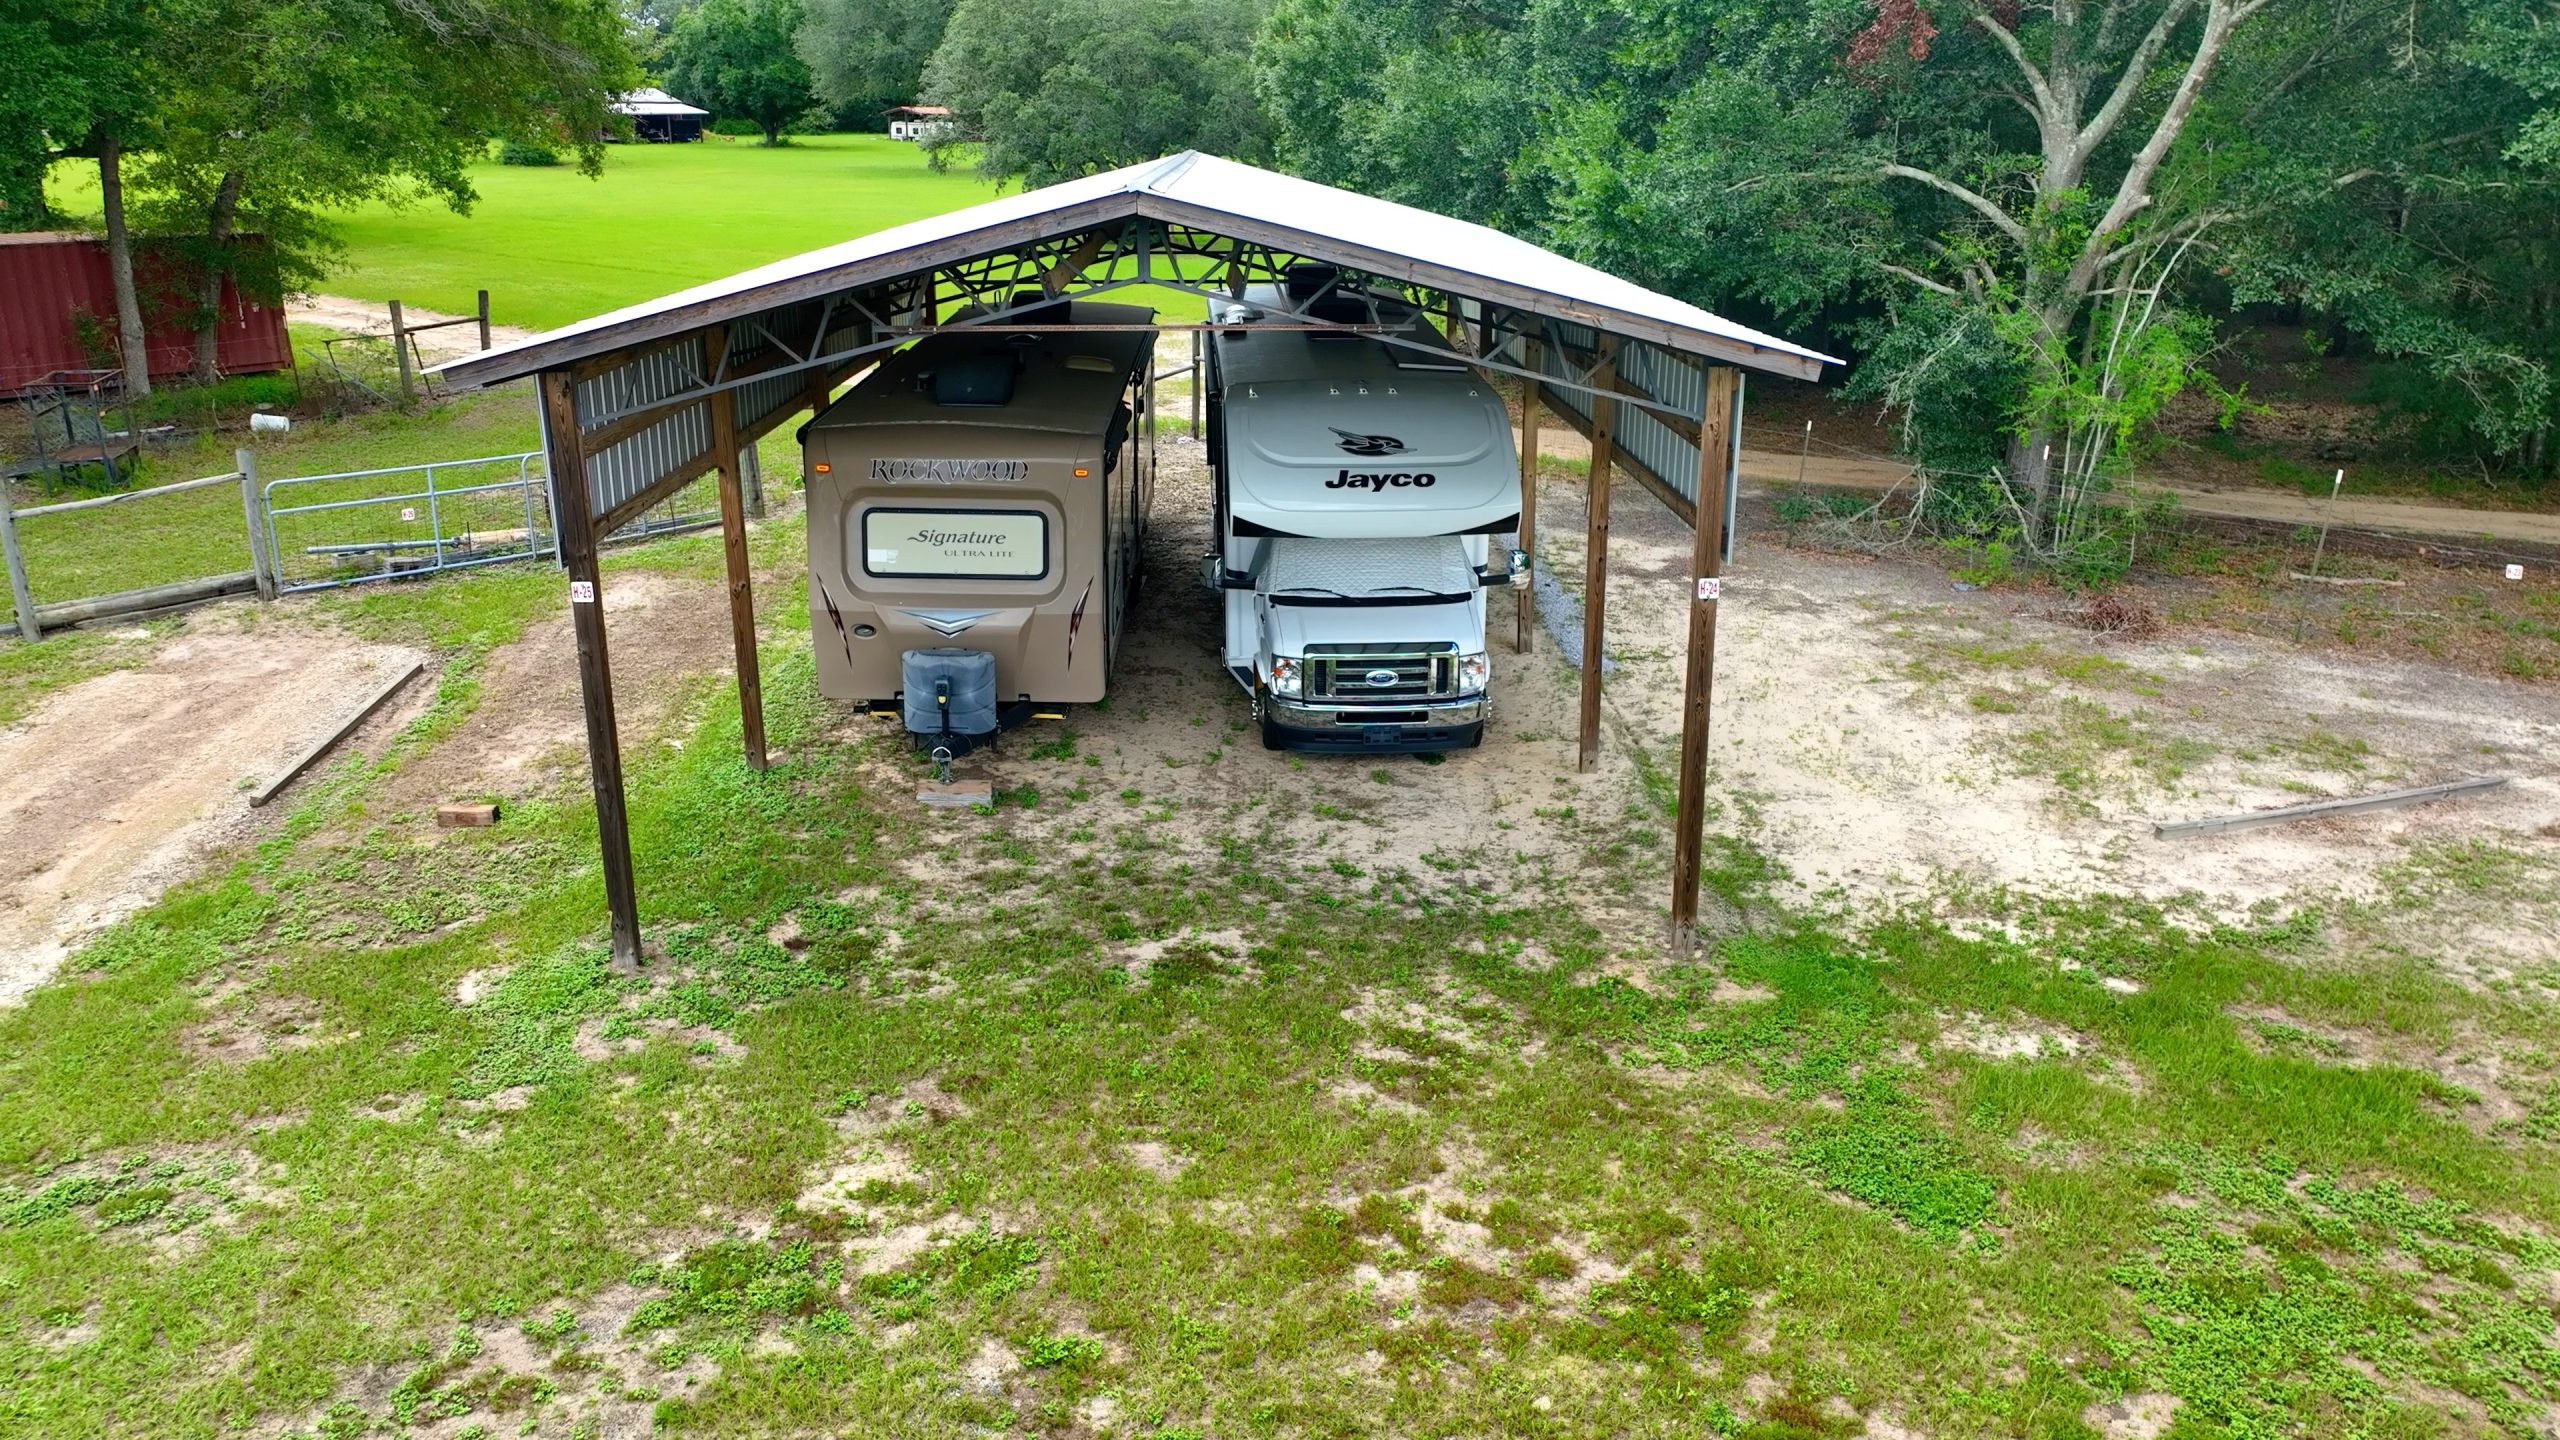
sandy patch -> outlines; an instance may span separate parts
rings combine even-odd
[[[2169,1430],[2180,1402],[2176,1396],[2148,1391],[2118,1401],[2091,1405],[2082,1414],[2082,1421],[2106,1440],[2157,1440]]]
[[[369,1367],[345,1377],[327,1401],[304,1413],[266,1418],[249,1433],[270,1440],[320,1428],[318,1421],[337,1405],[354,1404],[386,1430],[398,1428],[423,1436],[453,1437],[475,1427],[480,1434],[578,1434],[605,1440],[639,1440],[653,1433],[653,1406],[658,1396],[687,1396],[717,1373],[718,1363],[708,1355],[689,1355],[673,1369],[657,1363],[663,1332],[630,1333],[630,1321],[652,1291],[618,1282],[578,1305],[547,1304],[515,1321],[486,1321],[465,1328],[467,1342],[446,1345],[439,1360]],[[414,1426],[394,1427],[388,1412],[393,1391],[413,1376],[422,1376],[424,1392],[448,1398],[463,1407],[460,1414],[422,1414]]]
[[[2031,1060],[2077,1056],[2089,1046],[2086,1038],[2055,1026],[2031,1024],[2004,1024],[1970,1013],[1943,1029],[1939,1040],[1945,1045],[1993,1060]]]
[[[288,790],[269,811],[251,811],[246,794],[336,725],[355,704],[420,655],[413,651],[276,625],[237,626],[236,612],[202,614],[141,664],[85,680],[46,697],[30,714],[0,732],[0,772],[13,778],[0,792],[0,1004],[12,1004],[51,975],[71,948],[156,899],[164,888],[198,870],[205,856],[281,820],[295,798]],[[378,716],[345,747],[355,752],[392,722]],[[413,692],[432,687],[432,674],[410,682]]]
[[[793,1204],[806,1213],[868,1214],[868,1208],[860,1196],[875,1186],[916,1184],[923,1179],[902,1150],[892,1144],[874,1142],[862,1147],[859,1153],[831,1164],[822,1176],[802,1191]]]
[[[1162,1180],[1169,1182],[1178,1178],[1193,1162],[1190,1157],[1168,1147],[1160,1142],[1145,1141],[1126,1144],[1121,1147],[1122,1153],[1132,1165]]]

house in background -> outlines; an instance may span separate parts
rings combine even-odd
[[[892,107],[887,110],[889,137],[894,140],[929,142],[949,133],[953,127],[948,106],[914,104]]]
[[[677,99],[661,89],[650,87],[628,92],[613,103],[612,110],[631,119],[635,139],[652,142],[688,142],[701,140],[711,116],[710,112]]]

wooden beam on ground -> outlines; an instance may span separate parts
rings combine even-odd
[[[761,696],[759,656],[747,542],[741,448],[734,417],[734,392],[725,390],[710,398],[712,443],[719,467],[719,494],[745,758],[752,769],[763,771],[769,766]],[[707,363],[716,369],[721,348],[726,345],[726,327],[719,327],[706,337]]]
[[[285,768],[249,796],[250,807],[262,807],[309,769],[375,712],[424,668],[423,662],[412,662],[379,687],[344,717],[321,738],[288,763]]]
[[[1729,366],[1710,366],[1706,377],[1696,513],[1708,521],[1693,527],[1687,663],[1683,697],[1683,723],[1677,788],[1671,936],[1673,954],[1686,956],[1695,948],[1702,858],[1706,773],[1708,766],[1716,636],[1722,573],[1721,523],[1732,455],[1740,437],[1730,432],[1738,373]]]
[[[1589,468],[1585,563],[1584,627],[1578,738],[1578,771],[1589,772],[1596,765],[1600,726],[1601,662],[1604,649],[1610,480],[1615,454],[1614,431],[1615,405],[1608,392],[1615,385],[1616,336],[1603,335],[1597,378],[1604,392],[1593,396],[1591,460]]]
[[[2415,804],[2503,787],[2509,782],[2506,776],[2476,776],[2447,782],[2356,797],[2327,800],[2297,806],[2185,821],[2154,822],[2154,838],[2185,838],[2307,819],[2342,816]]]
[[[1534,573],[1537,567],[1535,539],[1539,483],[1540,408],[1544,389],[1537,380],[1524,380],[1519,444],[1520,486],[1519,548],[1528,554],[1532,583],[1517,588],[1515,652],[1530,653],[1535,615]],[[1537,369],[1539,362],[1538,341],[1523,341],[1524,368]]]
[[[640,961],[640,934],[621,759],[598,568],[596,532],[570,374],[552,369],[539,375],[561,562],[568,576],[611,935],[611,952],[616,962],[634,966]]]

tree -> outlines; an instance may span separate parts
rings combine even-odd
[[[2341,30],[2316,12],[2297,18],[2295,32],[2240,58],[2234,88],[2248,103],[2216,118],[2204,142],[2247,157],[2226,186],[2226,209],[2239,216],[2217,261],[2235,304],[2292,306],[2313,326],[2311,334],[2374,347],[2371,388],[2427,451],[2548,474],[2553,463],[2554,371],[2560,368],[2560,151],[2550,148],[2560,84],[2560,26],[2523,24],[2524,8],[2504,0],[2426,0],[2394,10],[2390,25]]]
[[[424,194],[462,212],[476,199],[466,168],[484,156],[492,133],[575,149],[586,172],[598,172],[611,99],[636,81],[623,21],[610,0],[201,0],[157,35],[167,87],[154,149],[137,162],[137,182],[157,226],[202,266],[195,320],[197,377],[212,379],[222,282],[271,298],[317,277],[331,246],[325,211],[373,198],[405,203]],[[243,242],[252,229],[265,238],[258,246]]]
[[[866,128],[879,129],[885,109],[915,101],[922,93],[924,66],[941,43],[951,17],[954,0],[809,0],[797,37],[797,50],[809,68],[817,94],[843,119]]]
[[[706,0],[677,21],[668,45],[667,83],[683,98],[723,115],[748,119],[763,129],[765,146],[783,145],[783,129],[809,112],[814,102],[810,68],[797,51],[794,38],[802,17],[798,0]]]
[[[148,134],[159,81],[153,40],[155,15],[136,0],[65,0],[32,13],[0,12],[0,50],[13,58],[0,69],[0,130],[8,137],[0,154],[0,228],[37,229],[54,222],[42,193],[45,171],[56,158],[79,156],[96,160],[100,175],[104,231],[117,313],[117,332],[126,387],[138,396],[151,392],[146,335],[135,275],[123,180],[125,149]]]
[[[1283,0],[1270,18],[1253,52],[1257,90],[1284,141],[1279,153],[1292,170],[1313,179],[1509,228],[1535,230],[1544,222],[1544,188],[1522,158],[1534,148],[1538,122],[1530,91],[1520,83],[1523,57],[1514,39],[1520,11],[1517,0],[1485,6],[1452,0]]]
[[[1039,185],[1195,148],[1251,162],[1269,158],[1272,129],[1254,94],[1249,54],[1263,15],[1261,0],[961,0],[925,73],[926,96],[953,109],[954,137],[933,147],[939,165],[960,145],[977,144],[980,173]]]

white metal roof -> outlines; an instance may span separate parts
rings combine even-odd
[[[445,380],[462,388],[491,384],[741,316],[1136,216],[1225,235],[1543,316],[1591,326],[1730,363],[1811,379],[1836,359],[1747,327],[1487,227],[1196,152],[1186,153],[1006,196],[784,259],[436,367]]]
[[[661,88],[646,87],[627,93],[614,102],[611,108],[618,113],[635,116],[709,116],[710,112],[677,99]]]

